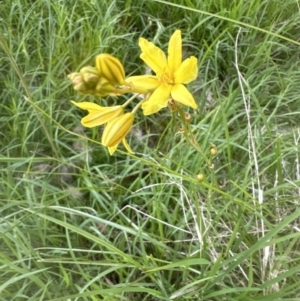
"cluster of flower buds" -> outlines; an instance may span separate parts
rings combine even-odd
[[[109,54],[101,54],[96,57],[96,67],[88,66],[82,68],[79,72],[75,72],[68,75],[73,84],[74,89],[82,94],[91,95],[102,97],[110,95],[118,94],[118,88],[124,84],[125,80],[125,74],[123,66],[119,60],[115,57]]]
[[[133,87],[129,84],[125,82],[125,72],[122,64],[117,58],[109,54],[101,54],[96,57],[96,67],[88,66],[83,68],[78,72],[72,73],[68,76],[72,82],[75,90],[83,94],[103,97],[109,95],[116,95],[131,92],[135,92]],[[102,137],[102,144],[108,148],[110,154],[114,153],[119,143],[122,142],[127,150],[131,153],[133,153],[125,138],[132,126],[134,121],[134,113],[140,105],[131,112],[125,114],[124,109],[131,100],[122,105],[109,107],[105,107],[89,102],[82,102],[78,103],[71,101],[75,106],[88,111],[88,115],[82,118],[81,122],[83,126],[90,128],[97,126],[105,125]]]

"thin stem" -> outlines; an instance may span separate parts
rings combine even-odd
[[[131,100],[132,101],[140,95],[141,94],[135,94],[127,100],[122,106],[124,109],[130,102],[131,104]]]
[[[135,113],[140,107],[148,98],[149,94],[148,94],[146,95],[145,95],[144,99],[141,100],[135,107],[132,111],[132,113]]]
[[[219,189],[219,185],[214,173],[213,170],[212,158],[208,159],[206,155],[203,152],[201,148],[198,144],[192,133],[189,123],[188,124],[185,118],[185,114],[182,108],[178,106],[177,109],[179,113],[182,122],[183,128],[183,133],[188,143],[196,149],[200,154],[205,161],[210,171],[210,172],[212,179],[212,180]]]
[[[185,114],[182,108],[178,106],[177,109],[178,112],[181,120],[182,121],[183,131],[184,136],[189,144],[195,148],[198,151],[205,161],[207,163],[208,167],[211,167],[211,162],[206,156],[203,152],[193,135],[189,125],[186,121],[185,118]]]

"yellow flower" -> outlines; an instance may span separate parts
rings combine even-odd
[[[150,90],[154,90],[148,100],[144,102],[142,106],[144,115],[149,115],[154,113],[167,106],[170,98],[194,109],[198,107],[192,95],[183,84],[187,84],[196,79],[198,73],[197,58],[193,56],[186,59],[182,62],[182,45],[181,32],[180,30],[176,30],[170,39],[168,47],[168,58],[163,51],[152,43],[143,38],[139,38],[139,45],[142,51],[140,58],[155,72],[156,76],[147,75],[128,77],[125,82],[131,84],[136,88],[145,88]]]
[[[126,136],[129,132],[130,131],[134,121],[134,114],[130,112],[131,113],[126,113],[108,122],[103,132],[102,139],[101,143],[108,148],[110,155],[114,153],[117,148],[118,144],[122,141],[124,145],[128,152],[133,153],[125,138]]]
[[[90,102],[85,102],[77,103],[73,101],[71,101],[74,105],[84,110],[88,110],[89,114],[81,119],[81,121],[82,125],[89,128],[102,125],[118,117],[124,113],[124,110],[122,106],[104,107],[98,105]]]

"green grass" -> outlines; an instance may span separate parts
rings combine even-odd
[[[13,0],[2,3],[0,9],[1,30],[0,39],[0,119],[2,126],[0,137],[0,280],[0,301],[67,300],[165,300],[250,301],[299,300],[300,296],[300,239],[300,178],[299,155],[300,128],[299,71],[299,33],[300,7],[298,1],[215,1],[211,0],[197,1],[182,0],[166,2],[158,0],[96,1],[45,1]],[[198,111],[189,110],[193,117],[192,128],[197,141],[207,157],[212,143],[216,145],[219,154],[213,159],[213,168],[208,167],[203,157],[193,149],[177,131],[178,120],[173,120],[168,109],[146,117],[138,111],[133,129],[127,138],[136,155],[128,155],[122,147],[112,158],[100,143],[101,132],[98,128],[84,129],[79,125],[83,112],[71,105],[70,100],[100,101],[91,97],[80,96],[73,89],[66,75],[92,63],[97,53],[108,52],[117,56],[124,64],[128,75],[144,72],[145,67],[139,57],[138,37],[142,36],[153,41],[166,51],[169,36],[178,28],[182,29],[185,56],[196,55],[199,65],[199,78],[189,86],[199,105]],[[118,103],[118,98],[107,98],[102,101],[108,105]],[[195,177],[201,172],[206,179],[200,184]]]

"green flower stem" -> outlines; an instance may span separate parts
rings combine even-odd
[[[145,94],[144,99],[141,100],[135,107],[132,111],[132,113],[135,113],[140,107],[148,98],[148,95],[146,95]]]
[[[205,161],[207,163],[208,167],[211,167],[211,162],[206,156],[198,144],[191,131],[190,126],[186,121],[185,118],[185,114],[183,110],[180,106],[177,106],[177,110],[179,114],[181,121],[182,121],[183,131],[184,136],[189,144],[195,148],[198,151]]]
[[[124,108],[136,98],[142,94],[135,94],[125,102],[122,106]],[[147,95],[145,95],[144,99],[143,99],[136,105],[132,111],[132,113],[134,113],[139,109],[143,102],[145,102],[147,99]]]
[[[180,106],[177,106],[177,110],[180,116],[180,118],[182,122],[183,129],[183,133],[188,143],[195,148],[205,161],[209,169],[211,176],[212,181],[219,189],[219,185],[214,172],[212,161],[211,162],[212,156],[209,160],[207,157],[203,152],[201,148],[198,144],[192,133],[190,126],[185,119],[185,114],[183,110]]]
[[[136,98],[140,95],[139,94],[135,94],[127,100],[122,106],[124,108]]]

